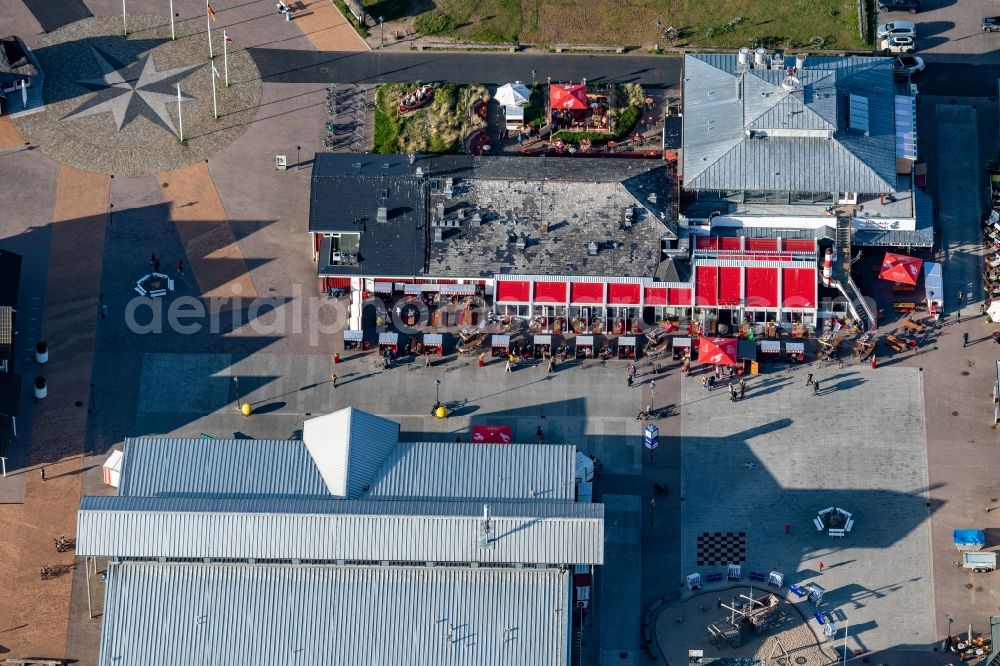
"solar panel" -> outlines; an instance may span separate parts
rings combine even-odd
[[[868,133],[869,129],[868,100],[865,96],[850,94],[849,99],[849,126],[851,130]]]

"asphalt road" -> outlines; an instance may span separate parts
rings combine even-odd
[[[273,49],[249,49],[265,81],[288,83],[372,83],[422,81],[447,81],[457,83],[500,84],[515,80],[531,82],[534,70],[536,80],[543,81],[549,76],[556,81],[579,81],[584,78],[593,82],[636,82],[650,88],[664,88],[679,85],[681,62],[679,57],[653,56],[483,53],[448,52],[381,52],[352,53]]]

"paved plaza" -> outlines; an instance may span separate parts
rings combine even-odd
[[[683,492],[681,556],[683,572],[725,572],[725,567],[697,566],[696,538],[703,532],[745,532],[747,551],[743,572],[783,571],[788,582],[819,584],[826,592],[820,610],[850,622],[852,645],[868,651],[904,645],[927,650],[934,639],[933,596],[921,371],[909,368],[882,368],[875,371],[863,366],[805,368],[752,377],[743,400],[732,404],[725,389],[706,392],[697,376],[683,382],[681,413]],[[856,523],[849,536],[837,539],[816,531],[812,521],[820,510],[833,506],[852,512]],[[806,372],[813,372],[822,389],[817,394],[806,385]]]

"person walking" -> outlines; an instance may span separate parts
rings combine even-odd
[[[629,375],[634,379],[637,375],[637,367],[635,364],[631,364],[629,368]]]
[[[813,384],[813,375],[814,374],[811,373],[807,374],[806,382],[807,387]]]
[[[655,395],[655,390],[656,386],[655,381],[651,380],[649,384],[651,395]]]
[[[40,471],[40,476],[42,482],[46,481],[46,477],[45,468],[41,466]]]
[[[821,560],[818,564],[818,568],[820,573],[822,573],[824,569],[824,564]]]
[[[964,331],[963,336],[963,348],[967,346],[968,344],[969,337],[969,333]]]
[[[746,388],[746,380],[742,378],[739,384],[739,400],[743,400]]]
[[[431,355],[425,353],[425,367],[430,367],[431,365]]]
[[[961,291],[959,291],[956,298],[958,306],[959,305],[961,305],[963,301],[964,297],[964,293]]]
[[[980,313],[981,315],[985,315],[986,310],[986,306],[985,302],[984,302],[980,304]]]
[[[333,390],[334,389],[336,389],[337,379],[338,381],[338,376],[335,374],[331,374],[330,378]]]
[[[544,439],[543,431],[541,426],[536,427],[536,444],[541,444]]]
[[[180,274],[184,274],[184,261],[179,259],[176,263],[176,266],[177,270]]]
[[[509,373],[512,372],[512,364],[510,358],[506,361],[505,369],[505,373]]]
[[[154,272],[159,272],[160,270],[160,263],[159,259],[154,258],[153,264],[154,270]]]
[[[961,322],[961,311],[960,309],[956,311],[956,322],[959,323]]]
[[[737,398],[737,390],[735,385],[730,384],[729,389],[731,402],[736,402]]]
[[[627,386],[631,388],[632,387],[634,386],[634,380],[631,374],[630,373],[627,377]]]
[[[484,368],[485,366],[485,352],[481,352],[478,357],[478,367],[480,368]]]
[[[818,394],[820,385],[818,380],[817,380],[813,382],[814,394]]]

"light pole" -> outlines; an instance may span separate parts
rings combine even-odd
[[[233,380],[236,388],[236,406],[238,411],[240,411],[240,397],[238,377],[233,376]]]
[[[532,88],[534,88],[536,84],[536,70],[532,68]]]
[[[113,203],[109,202],[108,205],[107,220],[109,228],[113,228]]]
[[[296,163],[297,170],[301,169],[301,163],[300,156],[301,146],[297,145],[296,148],[297,152],[297,156]]]
[[[435,380],[436,388],[436,404],[440,405],[440,397],[439,393],[440,389],[440,386],[442,382],[440,378],[439,378]]]
[[[658,18],[656,21],[656,49],[657,53],[660,49],[659,46],[659,42],[661,34],[661,29],[662,23]]]
[[[380,15],[378,19],[380,27],[380,48],[384,48],[384,17]]]
[[[126,36],[128,35],[127,29],[126,16],[126,11],[125,0],[122,0],[123,18],[123,35]]]

